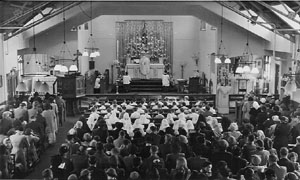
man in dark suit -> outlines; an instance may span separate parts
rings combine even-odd
[[[283,166],[285,166],[287,168],[287,172],[293,172],[295,169],[294,164],[289,160],[287,156],[288,156],[289,152],[287,148],[286,147],[282,147],[280,150],[280,160],[278,161],[278,165]]]
[[[300,118],[299,120],[300,116],[300,113],[299,116],[297,112],[297,124],[293,126],[292,131],[291,129],[292,143],[296,143],[296,139],[299,135],[300,137]]]
[[[296,139],[296,145],[297,146],[293,147],[292,152],[294,152],[298,154],[298,158],[299,156],[300,156],[300,137],[299,135]],[[299,157],[298,159],[298,162],[300,162],[300,158]]]
[[[164,166],[164,160],[158,156],[158,150],[159,152],[158,146],[154,145],[153,144],[150,148],[150,156],[146,159],[145,159],[143,164],[142,165],[142,170],[143,168],[146,172],[151,170],[152,169],[152,165],[154,161],[155,160],[161,163],[163,168]]]
[[[145,139],[145,141],[146,141],[144,146],[140,147],[140,156],[143,158],[141,159],[145,159],[149,157],[150,155],[150,149],[152,145],[151,143],[152,141],[151,137],[147,136]]]
[[[88,164],[89,164],[88,170],[90,171],[91,175],[91,180],[101,179],[102,180],[106,180],[107,178],[107,177],[103,168],[101,168],[97,167],[97,160],[95,156],[90,156],[88,160]]]
[[[232,161],[233,157],[232,153],[228,152],[227,153],[227,149],[229,145],[227,141],[225,140],[219,140],[218,145],[218,151],[213,153],[211,159],[212,160],[212,164],[216,164],[220,161],[225,161],[228,165],[229,168],[232,168]],[[213,168],[215,168],[214,166]]]
[[[203,167],[204,163],[209,161],[208,159],[203,157],[200,155],[197,156],[188,158],[187,160],[188,168],[192,170],[196,170],[200,171]]]

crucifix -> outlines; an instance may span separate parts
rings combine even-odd
[[[74,60],[75,62],[76,60],[76,64],[79,71],[79,56],[82,56],[82,52],[81,54],[79,50],[77,50],[75,54],[72,55],[76,56]]]

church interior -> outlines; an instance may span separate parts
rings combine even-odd
[[[175,113],[174,122],[166,124],[175,130],[175,137],[183,136],[180,131],[174,129],[176,121],[187,129],[186,137],[190,140],[192,132],[199,133],[197,128],[199,124],[192,114],[204,115],[208,123],[212,116],[222,128],[220,132],[211,125],[218,142],[223,141],[226,130],[224,126],[226,119],[230,119],[232,124],[236,123],[239,128],[245,128],[245,122],[254,126],[254,131],[262,130],[263,126],[249,111],[254,107],[257,112],[268,107],[281,107],[280,111],[288,111],[287,115],[271,114],[268,120],[276,116],[280,119],[289,118],[300,118],[299,100],[300,94],[300,3],[295,0],[291,1],[160,1],[156,0],[146,1],[141,0],[131,1],[107,1],[97,0],[73,1],[0,1],[0,113],[0,146],[4,144],[5,137],[9,137],[9,131],[5,131],[1,121],[9,111],[13,119],[20,121],[20,128],[13,120],[10,126],[19,133],[18,128],[25,130],[26,124],[37,118],[39,109],[32,117],[18,118],[15,110],[22,106],[33,107],[36,100],[42,102],[41,112],[47,111],[48,97],[55,99],[58,109],[54,132],[44,137],[57,136],[55,145],[47,142],[47,148],[39,151],[40,160],[47,157],[47,161],[31,162],[43,165],[31,171],[28,164],[22,166],[27,172],[16,171],[15,153],[12,157],[15,167],[6,171],[0,168],[0,178],[25,178],[38,179],[58,172],[50,168],[50,156],[63,149],[66,137],[79,121],[87,121],[88,133],[92,134],[94,126],[102,123],[88,124],[92,115],[106,122],[109,134],[117,140],[120,132],[126,131],[126,137],[132,139],[130,128],[139,129],[142,125],[146,132],[145,142],[151,124],[159,129],[171,112]],[[131,117],[138,110],[149,112],[149,123],[135,124],[143,116]],[[132,123],[129,130],[123,117],[123,111],[129,113]],[[126,174],[121,177],[118,173],[117,179],[130,179],[133,173],[124,167]],[[294,147],[298,139],[296,137],[285,146],[290,150]],[[212,163],[213,173],[217,162],[213,157],[209,156],[207,162]],[[103,172],[105,177],[116,177],[107,175],[117,168],[110,167]],[[170,179],[177,179],[172,176],[174,166],[167,166]],[[161,144],[152,141],[153,152]],[[185,125],[181,124],[181,113],[186,114],[183,121]],[[188,128],[188,120],[192,121],[193,129]],[[108,142],[98,135],[103,145]],[[244,107],[254,100],[247,111]],[[232,177],[238,179],[239,174],[235,172]],[[186,158],[193,156],[184,151]],[[122,121],[123,130],[117,126]],[[56,179],[68,179],[56,175]],[[281,150],[283,146],[273,143]],[[112,126],[106,119],[113,121]],[[138,177],[143,177],[142,170]],[[14,173],[22,176],[8,175]],[[92,157],[88,155],[89,162]],[[80,170],[77,176],[81,176]]]

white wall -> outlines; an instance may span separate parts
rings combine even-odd
[[[195,68],[195,64],[192,58],[194,54],[202,51],[199,44],[204,42],[199,40],[200,36],[199,32],[200,26],[200,20],[192,16],[108,16],[104,15],[106,16],[101,16],[93,20],[93,36],[96,41],[96,46],[100,48],[101,56],[95,59],[95,66],[100,72],[104,72],[105,69],[110,69],[113,60],[116,59],[116,46],[115,25],[117,21],[132,20],[163,20],[167,22],[173,22],[173,70],[175,79],[181,78],[181,70],[180,66],[182,62],[186,64],[184,71],[184,78],[187,78],[192,75]],[[84,44],[78,44],[79,49],[82,51],[86,45],[88,36],[90,32],[85,30],[80,30],[82,31],[78,31],[78,40]],[[86,58],[85,62],[87,62],[88,58],[84,57],[81,59]],[[82,66],[87,67],[86,64]]]
[[[206,31],[200,31],[200,21],[198,18],[191,16],[122,16],[104,15],[93,19],[93,36],[96,42],[96,46],[100,48],[101,56],[95,59],[95,66],[100,72],[104,72],[105,69],[110,69],[112,62],[116,57],[115,51],[116,47],[115,24],[117,21],[132,20],[161,20],[173,22],[173,70],[175,79],[181,78],[181,64],[185,64],[184,74],[184,78],[187,78],[193,75],[194,68],[196,70],[194,59],[193,61],[192,56],[200,51],[200,57],[199,70],[206,73],[207,77],[211,77],[210,70],[211,62],[209,54],[216,52],[220,41],[220,31],[212,30],[209,24]],[[226,48],[226,52],[230,57],[242,55],[246,45],[246,40],[247,34],[246,30],[241,29],[237,26],[228,21],[224,21],[223,32],[223,40]],[[249,34],[249,42],[252,52],[258,55],[265,55],[265,47],[266,41],[259,37],[251,34]],[[79,42],[78,47],[82,52],[86,44],[90,31],[86,30],[78,31],[78,38]],[[88,63],[88,58],[86,58],[83,62]],[[88,68],[87,64],[82,66]],[[220,24],[218,27],[220,30]]]
[[[5,99],[6,95],[6,87],[5,78],[6,74],[5,74],[4,53],[4,38],[3,34],[0,33],[0,59],[3,59],[1,60],[0,61],[0,74],[2,77],[2,87],[0,87],[0,103],[4,102],[6,98]]]
[[[63,23],[59,24],[59,25],[49,29],[41,34],[37,35],[36,36],[36,43],[37,53],[40,54],[47,54],[49,58],[50,57],[53,56],[57,58],[60,56],[69,59],[73,59],[76,57],[72,55],[76,53],[78,40],[77,39],[77,32],[73,32],[69,30],[71,29],[66,29],[66,44],[69,50],[65,49],[65,54],[62,53],[63,41],[64,37],[63,34],[64,32],[63,27]],[[64,63],[69,67],[73,62],[71,61],[65,61],[59,63]],[[29,47],[32,48],[33,46],[33,38],[31,38],[29,42]]]

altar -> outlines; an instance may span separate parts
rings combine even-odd
[[[149,78],[152,79],[161,79],[164,71],[164,64],[150,64],[150,69]],[[138,64],[127,64],[126,66],[128,74],[131,78],[142,79],[143,76],[140,71],[140,65]]]

